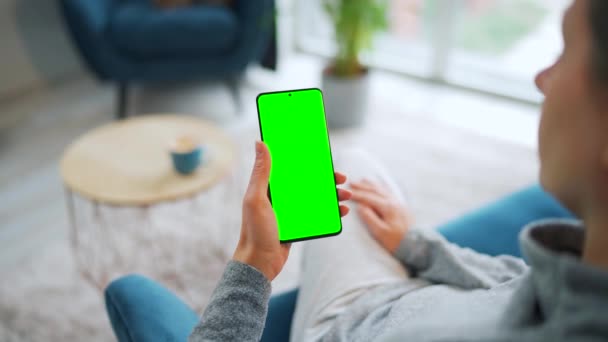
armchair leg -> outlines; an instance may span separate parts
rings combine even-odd
[[[240,76],[235,76],[227,79],[227,84],[236,105],[237,113],[237,115],[241,115],[242,110],[243,106],[242,101],[240,88],[241,78]]]
[[[128,84],[126,83],[120,83],[118,86],[117,94],[116,111],[116,118],[119,119],[123,119],[127,117],[127,112],[128,90]]]

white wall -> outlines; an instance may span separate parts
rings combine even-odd
[[[13,97],[28,89],[49,85],[53,82],[82,72],[83,68],[64,26],[58,0],[0,0],[0,100]]]

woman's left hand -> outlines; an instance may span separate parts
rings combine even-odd
[[[278,229],[275,215],[267,194],[271,163],[269,150],[263,142],[256,141],[256,158],[249,185],[243,200],[242,219],[242,225],[240,239],[232,259],[251,265],[262,272],[270,282],[279,274],[287,260],[291,243],[281,245],[278,235]],[[351,192],[344,189],[338,189],[339,201],[345,201],[351,198]],[[340,173],[335,173],[336,184],[342,184],[346,182],[346,176]],[[349,210],[348,206],[340,205],[340,215],[345,216]],[[296,191],[293,196],[297,196]]]
[[[412,219],[408,211],[400,201],[385,187],[364,179],[364,180],[351,183],[352,194],[352,198],[354,202],[358,203],[358,212],[361,218],[365,223],[370,233],[389,253],[394,254],[412,224]]]

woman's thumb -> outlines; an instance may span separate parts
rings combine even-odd
[[[270,172],[270,156],[269,151],[267,147],[264,143],[260,141],[256,141],[255,145],[256,157],[249,186],[249,191],[253,191],[258,192],[265,194],[267,193],[268,184]]]

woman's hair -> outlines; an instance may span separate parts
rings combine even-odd
[[[601,82],[608,85],[608,0],[589,0],[589,10],[592,39],[592,69],[595,77]]]

